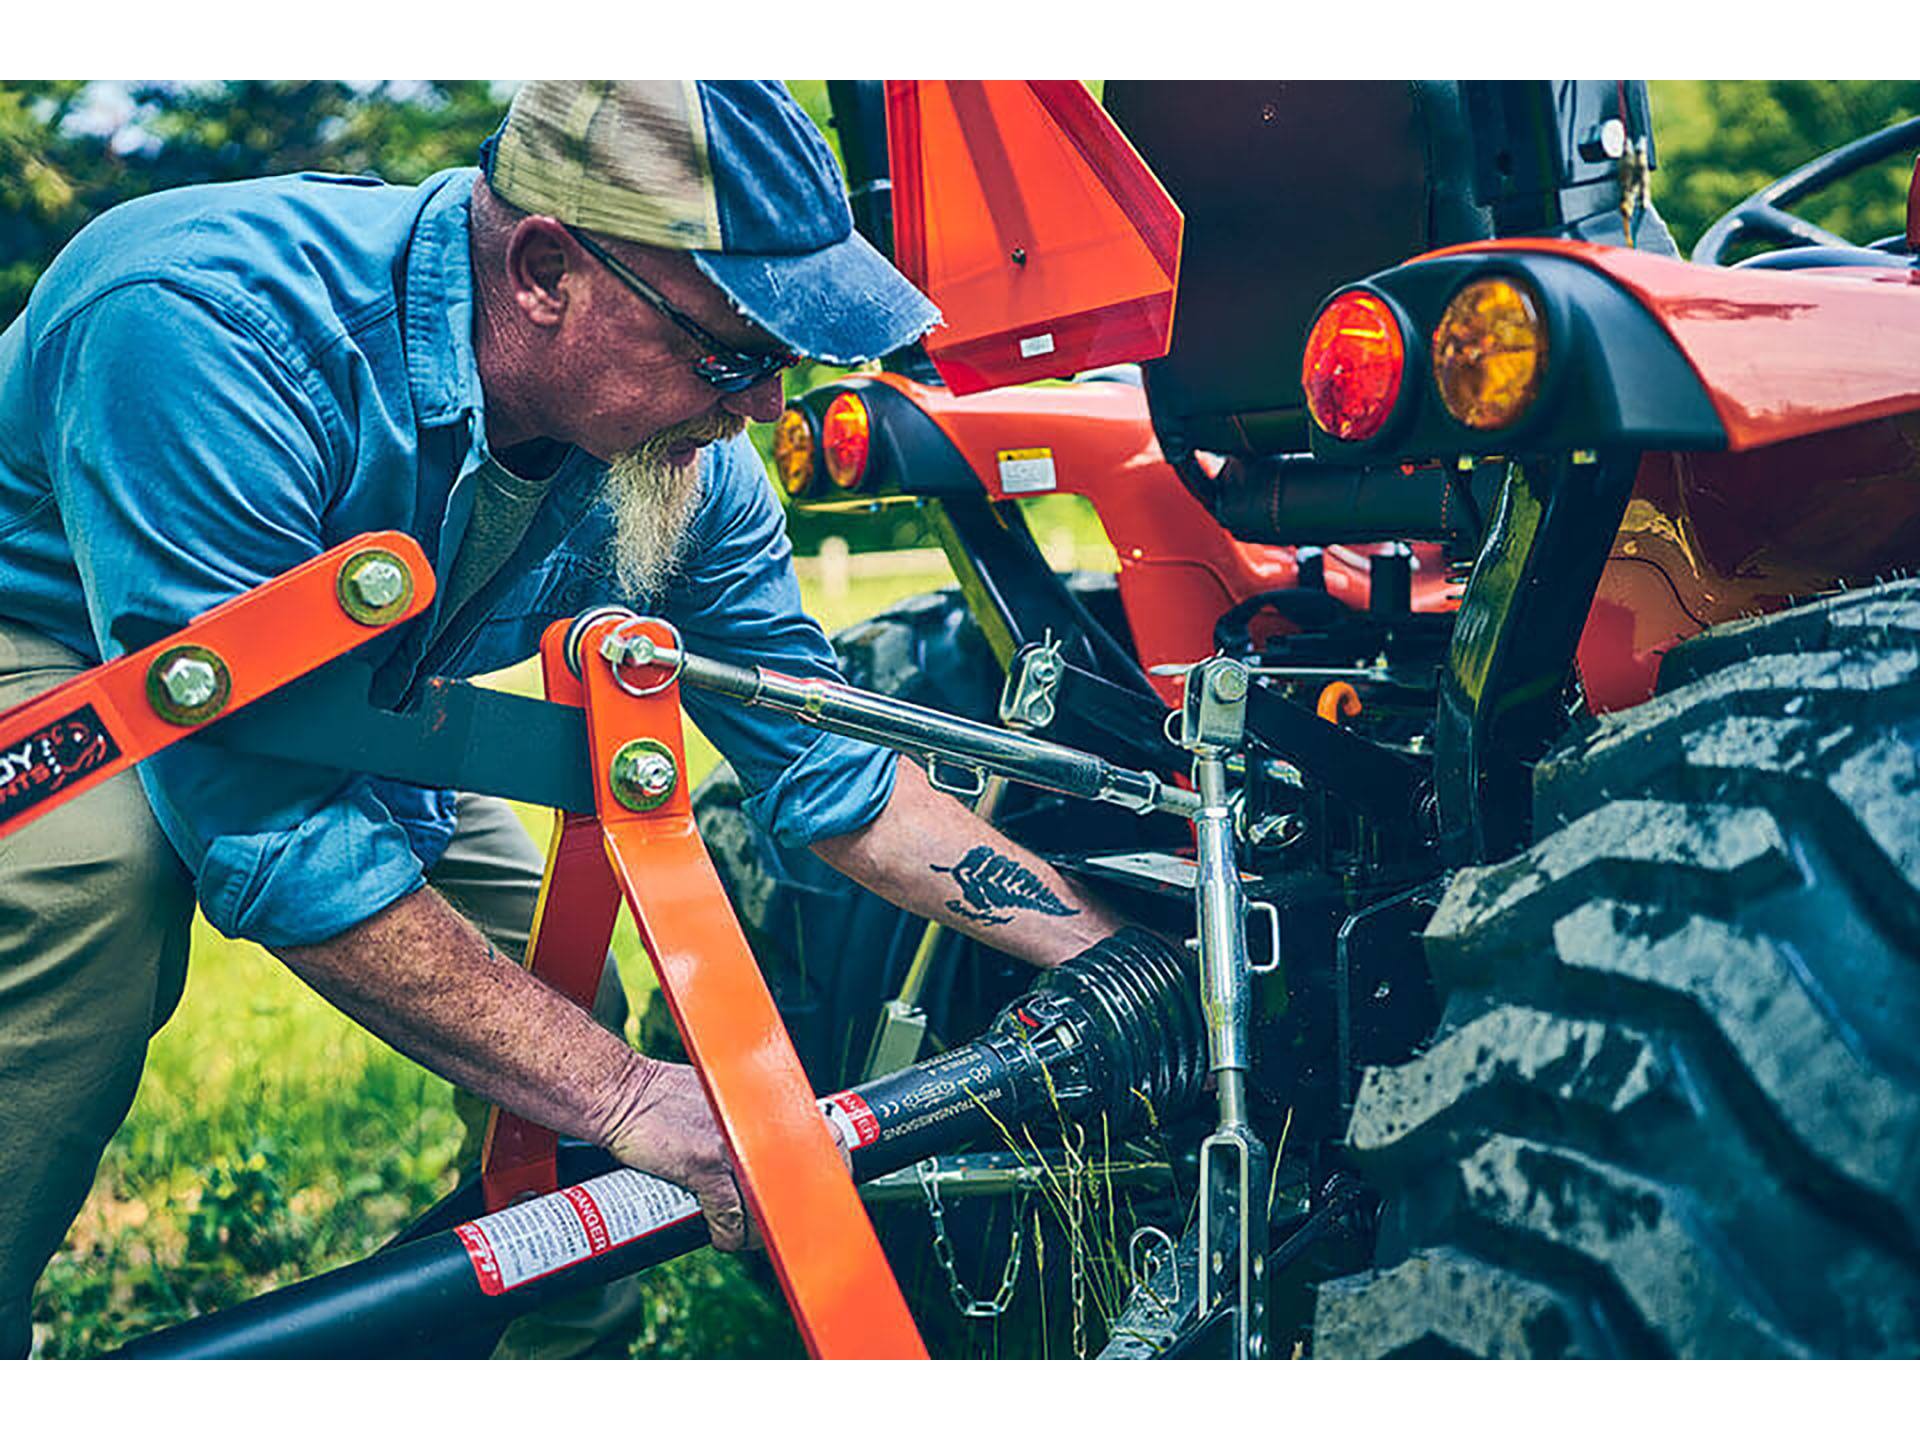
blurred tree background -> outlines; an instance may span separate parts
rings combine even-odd
[[[1651,84],[1657,163],[1652,194],[1685,253],[1719,214],[1773,180],[1830,149],[1920,112],[1920,84],[1912,81],[1789,81],[1656,81]],[[1912,155],[1879,165],[1799,206],[1796,213],[1861,244],[1902,232]]]
[[[376,174],[394,183],[413,183],[444,167],[469,163],[512,97],[513,82],[437,81],[126,82],[0,81],[0,327],[15,318],[42,268],[79,226],[113,204],[160,188],[307,169]],[[1657,81],[1652,84],[1658,159],[1654,198],[1686,248],[1718,213],[1778,175],[1858,135],[1920,112],[1920,83],[1908,81]],[[1907,176],[1903,164],[1893,162],[1805,208],[1807,217],[1858,240],[1872,239],[1900,229]],[[831,137],[822,82],[791,82],[798,97]]]
[[[34,282],[62,245],[88,220],[114,204],[162,188],[311,169],[377,175],[393,183],[412,184],[445,167],[469,164],[506,109],[517,84],[497,81],[326,81],[164,82],[0,81],[0,329],[23,309]],[[1920,111],[1920,83],[1905,81],[1795,81],[1652,81],[1657,161],[1653,194],[1684,253],[1719,213],[1779,175],[1840,144]],[[1908,165],[1895,159],[1800,208],[1805,217],[1862,242],[1902,229]],[[858,551],[922,547],[935,543],[918,510],[902,506],[870,514],[791,513],[790,529],[797,552],[812,555],[830,532]],[[824,81],[789,81],[792,91],[833,143]],[[840,372],[804,363],[788,375],[789,393],[798,393]],[[753,435],[764,456],[770,450],[769,427],[755,426]]]
[[[309,169],[374,175],[407,185],[445,167],[469,164],[511,100],[515,81],[0,82],[0,329],[21,311],[36,279],[62,245],[88,220],[114,204],[161,188]],[[1728,206],[1818,154],[1920,110],[1920,83],[1908,81],[1792,81],[1652,81],[1657,159],[1653,196],[1685,251]],[[1861,242],[1897,232],[1903,225],[1908,165],[1895,159],[1800,208],[1806,217]],[[830,530],[858,551],[932,544],[917,511],[901,508],[870,515],[792,515],[795,549],[809,555]],[[793,92],[833,142],[824,81],[791,81]],[[839,372],[804,363],[788,376],[789,393],[797,393]],[[769,444],[764,427],[754,427],[764,455]]]

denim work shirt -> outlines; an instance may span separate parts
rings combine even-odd
[[[471,337],[474,297],[468,244],[471,169],[443,172],[414,189],[318,173],[169,191],[119,206],[90,225],[57,257],[0,341],[0,613],[94,659],[114,659],[358,533],[390,528],[412,534],[441,575],[457,553],[487,452],[482,391]],[[377,697],[392,704],[430,675],[474,676],[526,658],[549,622],[610,600],[671,618],[693,651],[803,677],[837,674],[822,631],[802,611],[780,507],[746,437],[703,452],[703,493],[680,574],[663,597],[616,594],[601,464],[577,449],[564,459],[519,546],[491,581],[444,623],[438,607],[368,645]],[[419,887],[453,831],[452,795],[326,768],[250,758],[189,738],[138,767],[156,818],[193,875],[202,908],[217,930],[277,947],[313,943],[344,931]],[[742,776],[750,815],[790,847],[856,829],[879,814],[892,794],[892,753],[688,691],[685,705]]]

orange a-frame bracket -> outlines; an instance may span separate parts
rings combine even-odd
[[[691,1061],[702,1079],[733,1157],[740,1186],[809,1351],[818,1358],[926,1358],[926,1352],[849,1175],[817,1111],[811,1088],[692,819],[677,686],[670,682],[644,697],[623,688],[599,648],[614,630],[637,622],[617,614],[588,626],[579,643],[582,677],[576,682],[563,662],[568,624],[550,626],[541,646],[549,700],[585,704],[597,815],[563,817],[554,840],[530,949],[530,965],[582,1004],[590,1003],[621,896],[628,902]],[[489,1205],[553,1185],[553,1136],[514,1117],[499,1114],[490,1126],[485,1168]],[[633,785],[616,795],[614,757],[635,744],[643,758],[665,759],[667,789],[632,809]],[[671,644],[675,639],[660,625],[648,633]]]
[[[527,948],[526,967],[583,1008],[592,1007],[623,896],[608,859],[600,821],[597,814],[558,810]],[[487,1211],[500,1210],[531,1193],[544,1195],[558,1188],[556,1133],[497,1106],[491,1109],[482,1155],[482,1191]],[[549,701],[576,706],[584,705],[583,687],[564,662],[564,639],[570,624],[562,621],[550,628],[540,653],[545,694]]]
[[[356,537],[209,611],[165,639],[94,668],[0,715],[0,836],[5,836],[63,802],[422,612],[432,600],[436,581],[417,542],[401,532],[373,532]]]

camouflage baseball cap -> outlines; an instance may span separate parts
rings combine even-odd
[[[843,365],[884,355],[919,338],[941,318],[934,306],[855,230],[840,171],[817,128],[778,81],[533,81],[519,90],[500,129],[482,146],[481,165],[495,193],[514,206],[601,234],[690,253],[696,264],[746,316],[796,352]]]

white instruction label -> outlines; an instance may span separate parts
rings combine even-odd
[[[1053,353],[1055,349],[1055,342],[1052,333],[1042,333],[1036,335],[1020,338],[1019,345],[1021,358],[1030,359]]]
[[[483,1292],[493,1296],[566,1268],[699,1212],[698,1203],[690,1192],[667,1181],[633,1170],[619,1170],[457,1227],[456,1233],[466,1247]]]
[[[822,1115],[840,1136],[849,1152],[862,1148],[879,1137],[880,1126],[870,1107],[862,1097],[850,1090],[823,1098],[818,1102]]]
[[[1002,492],[1008,494],[1046,492],[1056,489],[1055,465],[1050,448],[1036,448],[1001,451],[997,453],[997,468]]]

